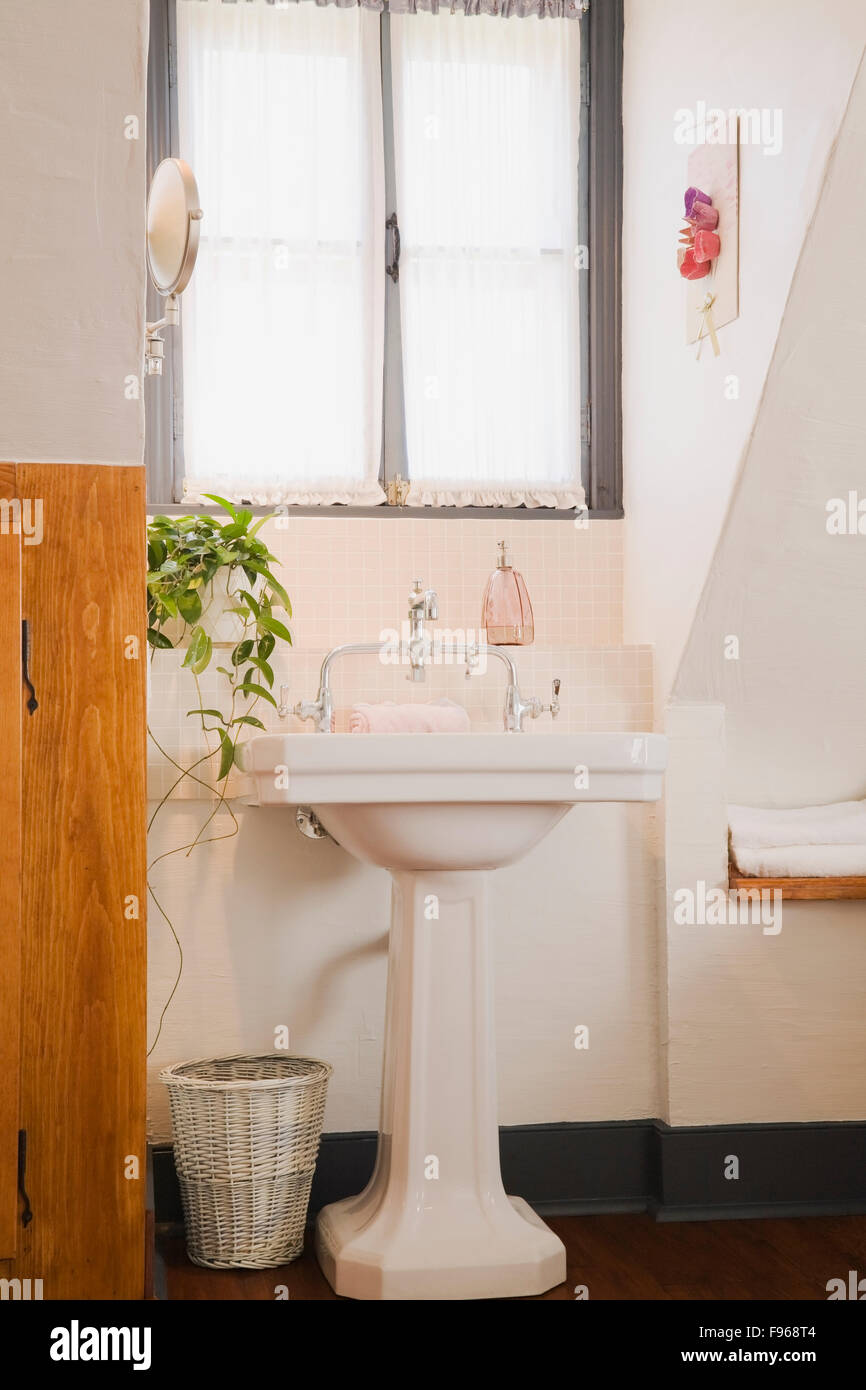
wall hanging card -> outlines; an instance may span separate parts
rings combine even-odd
[[[726,143],[699,143],[688,159],[687,180],[684,214],[686,221],[680,240],[678,260],[681,275],[686,279],[686,340],[689,345],[708,338],[718,353],[717,330],[738,317],[739,309],[739,124],[737,120],[733,140],[728,131]]]

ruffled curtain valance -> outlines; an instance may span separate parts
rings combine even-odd
[[[333,6],[344,9],[360,7],[380,13],[385,11],[397,15],[425,12],[436,14],[440,12],[454,13],[460,11],[467,15],[482,14],[507,18],[531,18],[579,19],[589,8],[590,0],[313,0],[320,7]],[[224,4],[235,5],[264,4],[287,9],[292,4],[305,3],[307,0],[220,0]]]
[[[421,12],[437,13],[441,10],[452,13],[460,11],[467,15],[482,14],[495,16],[525,18],[529,17],[579,19],[589,6],[589,0],[440,0],[405,0],[389,0],[386,7],[391,14],[405,14]]]

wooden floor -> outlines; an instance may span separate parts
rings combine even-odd
[[[545,1299],[575,1299],[575,1286],[586,1285],[590,1300],[827,1300],[827,1280],[846,1277],[852,1268],[866,1276],[866,1216],[673,1223],[657,1223],[647,1214],[548,1218],[566,1246],[568,1258],[567,1282],[541,1296]],[[264,1271],[214,1271],[192,1265],[186,1258],[182,1235],[165,1227],[158,1233],[158,1250],[165,1270],[165,1295],[171,1300],[273,1300],[277,1284],[287,1286],[291,1300],[327,1300],[336,1298],[320,1271],[308,1237],[304,1256],[283,1268]]]

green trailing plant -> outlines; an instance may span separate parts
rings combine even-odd
[[[275,676],[270,660],[278,643],[291,644],[290,630],[274,610],[292,611],[288,594],[272,571],[278,561],[258,535],[269,516],[253,521],[253,513],[216,495],[204,494],[226,515],[155,516],[148,525],[147,638],[151,650],[184,648],[182,666],[189,671],[198,702],[186,715],[197,718],[210,746],[190,767],[183,767],[162,747],[149,726],[148,735],[163,757],[177,770],[178,776],[155,808],[148,829],[179,785],[189,778],[214,796],[215,802],[194,840],[157,856],[148,867],[148,892],[173,935],[179,954],[178,974],[160,1017],[158,1032],[150,1051],[156,1046],[166,1012],[181,980],[184,954],[175,927],[155,893],[150,876],[157,863],[173,854],[190,854],[197,845],[233,837],[239,824],[225,793],[230,772],[240,763],[244,738],[251,729],[263,730],[266,726],[254,712],[259,700],[276,707],[273,691]],[[225,599],[224,611],[238,620],[238,639],[229,645],[228,664],[216,666],[223,680],[224,697],[213,706],[203,706],[198,679],[208,669],[214,655],[214,638],[207,629],[207,615]],[[228,811],[232,827],[226,834],[204,834],[222,807]]]
[[[278,640],[291,644],[291,635],[285,624],[274,615],[274,607],[283,608],[291,616],[290,598],[270,567],[279,562],[257,535],[268,516],[253,523],[252,513],[214,495],[206,495],[229,515],[226,523],[207,514],[182,517],[155,516],[148,528],[148,642],[154,650],[186,645],[183,665],[197,678],[210,666],[214,642],[201,620],[213,598],[215,585],[221,577],[233,605],[228,610],[240,620],[243,634],[230,652],[230,667],[216,667],[227,680],[228,709],[198,707],[187,714],[200,716],[205,732],[219,738],[220,758],[217,780],[223,783],[238,760],[245,727],[265,728],[261,721],[249,711],[258,699],[274,705],[274,673],[269,661]],[[246,580],[247,587],[237,586],[238,579]],[[247,707],[238,706],[240,696]]]

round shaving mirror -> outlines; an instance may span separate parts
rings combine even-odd
[[[179,158],[167,158],[160,162],[153,175],[147,202],[146,221],[147,260],[150,277],[158,292],[165,297],[181,294],[189,282],[195,264],[199,241],[199,223],[202,217],[196,180],[188,164]]]

